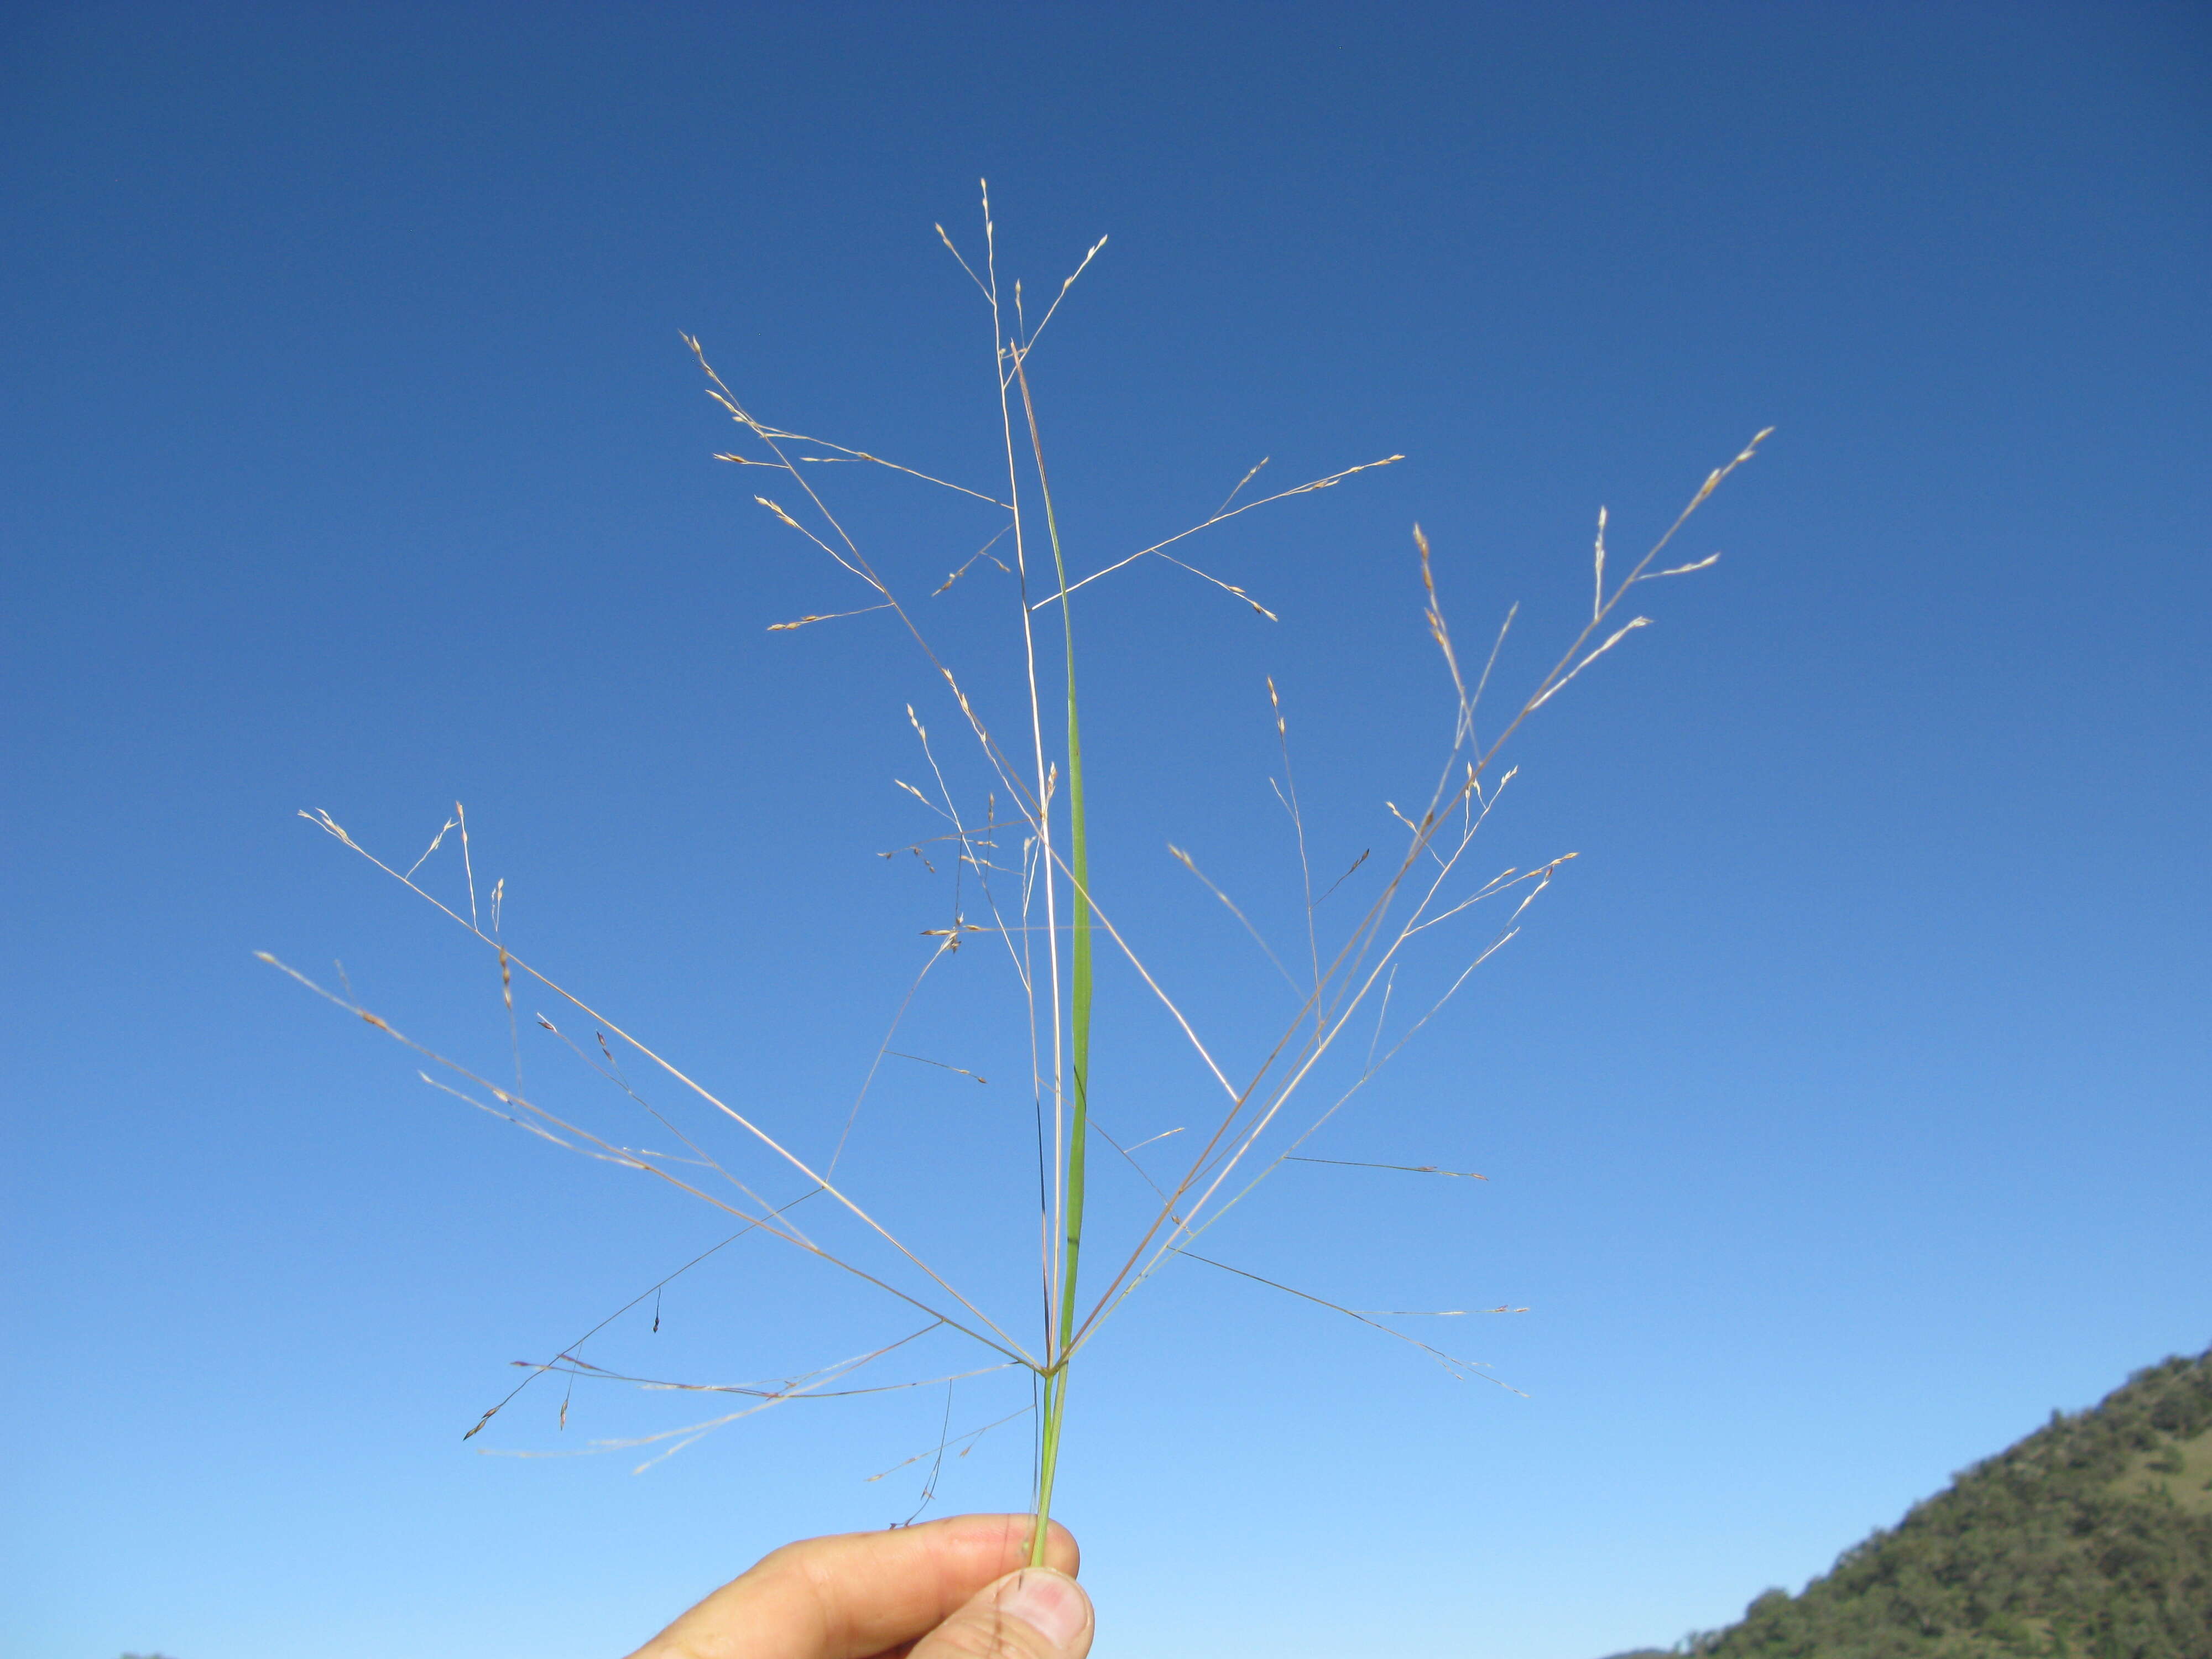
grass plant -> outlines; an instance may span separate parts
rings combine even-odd
[[[580,1339],[537,1365],[463,1436],[472,1437],[520,1391],[545,1375],[617,1380],[742,1397],[729,1413],[597,1449],[653,1447],[654,1462],[718,1427],[792,1401],[945,1384],[948,1410],[934,1457],[999,1425],[951,1436],[951,1384],[1010,1370],[1029,1378],[1034,1416],[1033,1560],[1041,1560],[1066,1431],[1073,1364],[1134,1292],[1173,1261],[1193,1261],[1329,1308],[1468,1378],[1481,1371],[1399,1327],[1404,1314],[1353,1309],[1197,1251],[1200,1239],[1284,1164],[1350,1164],[1302,1150],[1508,940],[1571,854],[1479,879],[1463,866],[1511,777],[1499,755],[1527,720],[1650,618],[1620,615],[1632,589],[1709,568],[1719,555],[1661,566],[1682,526],[1766,434],[1710,474],[1669,527],[1625,573],[1610,573],[1600,513],[1589,616],[1549,668],[1486,738],[1477,725],[1516,615],[1510,610],[1479,666],[1463,658],[1445,619],[1428,538],[1413,531],[1425,623],[1449,680],[1449,737],[1426,792],[1410,811],[1388,806],[1403,837],[1394,858],[1360,858],[1317,897],[1280,696],[1267,681],[1303,886],[1303,964],[1293,971],[1238,904],[1180,848],[1170,853],[1254,938],[1294,989],[1296,1007],[1243,1067],[1201,1031],[1169,967],[1139,948],[1137,925],[1094,889],[1079,717],[1076,594],[1141,559],[1160,559],[1273,619],[1260,599],[1183,558],[1183,543],[1215,525],[1404,459],[1393,454],[1245,501],[1256,466],[1206,520],[1073,579],[1051,485],[1030,361],[1058,310],[1106,243],[1094,245],[1032,326],[1018,283],[1005,289],[987,190],[980,259],[938,234],[981,295],[990,325],[1005,494],[949,481],[863,450],[795,433],[757,416],[686,336],[713,398],[740,434],[720,459],[779,479],[758,505],[863,589],[864,603],[772,625],[777,633],[879,612],[921,654],[973,744],[989,787],[982,812],[961,799],[919,714],[907,709],[935,790],[901,785],[937,817],[953,861],[955,899],[868,1069],[869,1081],[892,1049],[902,1017],[930,973],[968,944],[989,942],[1002,956],[1028,1042],[1028,1085],[1037,1146],[1038,1324],[1024,1340],[1020,1319],[957,1287],[837,1177],[860,1107],[857,1097],[826,1159],[813,1159],[509,947],[500,930],[503,884],[480,910],[465,814],[459,808],[408,869],[365,849],[326,811],[302,814],[465,929],[496,961],[514,1085],[419,1042],[356,1000],[264,955],[290,977],[418,1055],[422,1080],[538,1137],[652,1179],[732,1218],[738,1237],[757,1233],[850,1276],[921,1320],[919,1328],[806,1375],[749,1384],[671,1383],[587,1364]],[[1012,577],[1007,623],[1024,699],[1000,726],[934,641],[905,574],[880,567],[817,486],[826,467],[877,466],[979,502],[996,532],[937,592],[986,558]],[[1136,1153],[1182,1130],[1124,1146],[1092,1115],[1093,1001],[1103,955],[1163,1014],[1219,1103],[1171,1170],[1158,1175]],[[678,1144],[673,1153],[641,1148],[523,1088],[518,981],[568,1011],[535,1023]],[[1079,1274],[1096,1216],[1088,1202],[1093,1138],[1149,1193],[1090,1280]],[[980,1364],[878,1384],[858,1374],[942,1331],[970,1343]],[[737,1136],[739,1152],[717,1151],[631,1078],[637,1064]],[[1416,942],[1450,926],[1466,936],[1447,973],[1420,988],[1406,973]],[[460,851],[467,911],[416,880],[450,833]],[[1316,915],[1321,900],[1348,884],[1367,893],[1355,921],[1325,944]],[[1324,1063],[1351,1054],[1355,1019],[1366,1050],[1324,1078]],[[1422,1176],[1472,1176],[1429,1165],[1374,1164]],[[614,1316],[658,1297],[670,1274]]]

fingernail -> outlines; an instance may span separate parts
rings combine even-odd
[[[1055,1649],[1065,1650],[1072,1644],[1085,1624],[1088,1614],[1087,1598],[1072,1580],[1049,1569],[1032,1568],[1021,1571],[1002,1594],[998,1603],[1001,1612],[1020,1619],[1036,1628]]]

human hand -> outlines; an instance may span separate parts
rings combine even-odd
[[[1085,1659],[1095,1629],[1090,1600],[1073,1582],[1080,1555],[1071,1535],[1055,1522],[1048,1530],[1046,1568],[1025,1567],[1033,1516],[991,1515],[956,1517],[888,1531],[818,1538],[782,1547],[697,1605],[632,1656],[630,1659]]]

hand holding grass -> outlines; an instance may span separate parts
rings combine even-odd
[[[1093,1620],[1089,1600],[1073,1582],[1079,1555],[1073,1537],[1057,1523],[1051,1527],[1043,1567],[1027,1566],[1033,1516],[980,1514],[890,1530],[814,1539],[783,1547],[702,1601],[634,1654],[631,1659],[1085,1659],[1091,1644]]]

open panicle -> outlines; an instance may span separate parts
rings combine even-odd
[[[1079,693],[1076,595],[1145,558],[1172,564],[1274,619],[1243,584],[1186,562],[1180,544],[1225,521],[1402,461],[1396,453],[1248,499],[1265,457],[1199,522],[1073,578],[1032,359],[1039,339],[1108,243],[1090,246],[1032,326],[1018,283],[1006,283],[987,187],[979,258],[937,231],[987,313],[1001,483],[983,489],[862,447],[809,435],[757,416],[686,333],[708,394],[740,432],[720,460],[784,475],[753,499],[859,602],[763,624],[775,635],[887,614],[966,733],[942,753],[913,701],[903,707],[924,764],[890,781],[927,818],[922,834],[882,856],[949,886],[848,1092],[796,1138],[776,1108],[738,1108],[518,954],[502,929],[504,877],[480,905],[468,816],[459,804],[404,869],[369,852],[326,811],[301,813],[471,935],[497,965],[512,1087],[411,1038],[357,1000],[264,956],[301,985],[416,1054],[432,1087],[559,1147],[643,1176],[730,1216],[737,1227],[541,1361],[466,1431],[471,1438],[539,1376],[749,1398],[726,1415],[553,1455],[655,1448],[643,1468],[729,1424],[788,1402],[945,1388],[933,1443],[870,1480],[927,1463],[916,1516],[933,1501],[947,1466],[1000,1425],[1031,1419],[1033,1559],[1040,1559],[1060,1461],[1073,1364],[1127,1297],[1172,1263],[1189,1261],[1318,1306],[1413,1348],[1458,1377],[1498,1380],[1387,1322],[1466,1316],[1476,1309],[1359,1309],[1192,1249],[1263,1182],[1294,1164],[1354,1210],[1361,1178],[1487,1181],[1399,1146],[1364,1156],[1323,1155],[1315,1140],[1517,932],[1573,852],[1480,876],[1474,848],[1515,775],[1498,757],[1528,720],[1650,619],[1621,612],[1632,587],[1711,568],[1717,553],[1660,568],[1657,561],[1723,482],[1757,453],[1765,431],[1711,474],[1642,558],[1617,571],[1601,508],[1592,548],[1590,613],[1547,671],[1481,735],[1518,608],[1508,609],[1479,665],[1454,641],[1431,538],[1412,531],[1420,621],[1444,669],[1435,768],[1382,807],[1397,828],[1354,856],[1324,846],[1292,755],[1285,689],[1267,676],[1276,798],[1288,820],[1296,879],[1279,899],[1237,900],[1180,844],[1167,850],[1250,938],[1290,994],[1264,1025],[1223,1034],[1204,974],[1157,953],[1139,896],[1094,885],[1093,830]],[[674,1380],[583,1358],[582,1349],[651,1299],[682,1274],[754,1234],[773,1239],[929,1322],[895,1340],[802,1376],[741,1384]],[[1023,1064],[1036,1176],[1004,1253],[1037,1257],[1016,1277],[1035,1310],[992,1312],[994,1292],[959,1288],[856,1195],[854,1146],[886,1121],[885,1092],[966,1089],[974,1110],[989,1110]],[[1093,1098],[1097,997],[1109,977],[1159,1018],[1211,1105],[1201,1117],[1146,1133],[1142,1100]],[[963,520],[951,545],[878,556],[829,499],[838,466],[868,467],[930,489]],[[549,1105],[568,1065],[525,1066],[517,981],[562,1018],[590,1020],[590,1040],[574,1040],[544,1013],[535,1018],[661,1151]],[[958,665],[921,623],[971,606],[920,607],[908,594],[943,595],[981,564],[996,569],[961,596],[1000,605],[1001,660]],[[1022,1060],[926,1027],[947,996],[974,997],[982,972],[1013,1000],[997,1037]],[[935,1333],[981,1346],[989,1363],[879,1383],[851,1378]],[[1030,1402],[955,1435],[955,1387],[1007,1370],[1025,1375]],[[421,873],[453,834],[466,896],[438,897]],[[1096,1192],[1088,1156],[1094,1136],[1103,1149]],[[826,1146],[817,1168],[795,1145]]]

